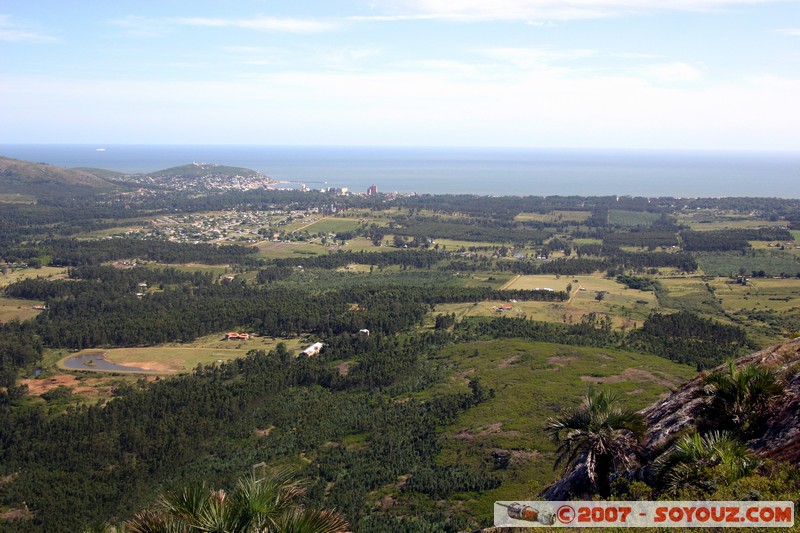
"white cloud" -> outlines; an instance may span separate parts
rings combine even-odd
[[[261,31],[269,31],[303,33],[314,33],[328,31],[336,28],[337,24],[332,22],[308,19],[284,18],[258,16],[253,18],[241,19],[188,17],[168,19],[168,22],[183,26],[204,27],[229,27]]]
[[[220,28],[235,28],[266,32],[309,33],[318,33],[332,30],[338,27],[338,23],[333,21],[325,21],[310,19],[284,18],[261,16],[257,16],[250,18],[216,18],[194,17],[152,18],[129,16],[124,18],[111,20],[111,24],[125,28],[129,35],[141,37],[153,37],[166,33],[175,27]]]
[[[695,11],[705,11],[740,4],[758,4],[777,0],[671,0],[667,2],[660,0],[575,0],[568,2],[560,0],[379,0],[373,5],[389,13],[373,16],[353,17],[357,19],[387,20],[440,19],[463,21],[500,20],[523,20],[533,25],[540,21],[586,19],[616,16],[628,13],[650,12],[670,10]]]
[[[46,131],[57,140],[67,138],[80,142],[134,142],[167,143],[178,139],[190,143],[516,146],[555,146],[637,148],[707,148],[796,149],[797,126],[800,122],[800,80],[776,77],[760,77],[741,84],[661,84],[640,75],[581,75],[566,77],[552,71],[491,71],[477,66],[474,72],[431,68],[414,70],[375,73],[331,72],[288,72],[221,81],[211,80],[191,82],[15,78],[0,86],[0,112],[7,126],[0,134],[0,142],[25,141],[49,142],[40,133]]]
[[[11,42],[49,43],[58,42],[55,37],[29,30],[11,22],[11,16],[4,14],[0,14],[0,41]]]
[[[774,30],[778,33],[783,35],[794,36],[800,36],[800,28],[782,28],[784,29],[780,29]]]
[[[589,49],[554,50],[547,48],[491,48],[479,51],[482,55],[495,60],[508,63],[520,69],[546,68],[557,62],[575,60],[595,56],[598,51]]]
[[[664,63],[647,66],[642,71],[645,76],[659,82],[666,83],[678,83],[699,81],[703,76],[703,72],[699,69],[687,63],[681,62],[672,62],[668,63]]]

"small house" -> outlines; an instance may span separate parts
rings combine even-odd
[[[302,353],[310,357],[319,354],[324,344],[320,342],[317,342],[303,350]]]
[[[225,334],[225,340],[249,340],[251,336],[247,333],[230,332]]]

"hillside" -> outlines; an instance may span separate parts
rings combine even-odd
[[[274,181],[259,172],[245,168],[206,163],[193,163],[169,168],[141,175],[133,175],[120,178],[124,182],[146,187],[174,190],[208,192],[214,191],[247,190],[268,188]]]
[[[800,465],[800,339],[795,339],[739,358],[735,362],[735,367],[738,372],[750,365],[771,370],[784,379],[785,393],[762,405],[768,407],[766,416],[749,436],[742,439],[747,447],[757,458],[789,462],[794,465]],[[642,444],[640,468],[633,473],[631,477],[653,483],[657,474],[658,464],[663,461],[677,439],[699,429],[708,415],[706,411],[708,407],[705,377],[710,373],[704,373],[685,383],[667,397],[639,411],[644,418],[647,428]],[[584,495],[591,491],[585,475],[585,469],[580,464],[574,471],[549,487],[544,493],[544,497],[551,500],[557,500]],[[721,365],[710,372],[728,372],[728,365]]]
[[[250,169],[239,167],[234,167],[209,163],[193,163],[185,165],[179,166],[148,173],[149,176],[156,177],[179,178],[197,178],[207,176],[224,176],[233,177],[237,176],[248,177],[257,177],[259,173]]]
[[[0,157],[0,189],[6,194],[14,193],[39,197],[53,197],[115,190],[115,185],[96,175],[86,170],[70,169],[44,164],[28,162],[4,157]]]

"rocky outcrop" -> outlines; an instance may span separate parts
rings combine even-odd
[[[800,463],[800,338],[770,347],[743,357],[736,361],[737,366],[756,364],[773,368],[787,379],[785,394],[775,402],[758,436],[747,443],[750,448],[765,458]],[[669,449],[676,436],[692,430],[704,406],[702,374],[685,383],[667,397],[640,411],[646,421],[648,428],[642,443],[642,466],[633,476],[638,479],[648,479],[650,464]],[[584,467],[580,467],[546,489],[541,497],[551,500],[561,500],[586,496],[588,483]]]

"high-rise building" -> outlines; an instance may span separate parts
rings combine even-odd
[[[367,195],[370,196],[376,195],[378,192],[377,185],[373,184],[367,189]]]

